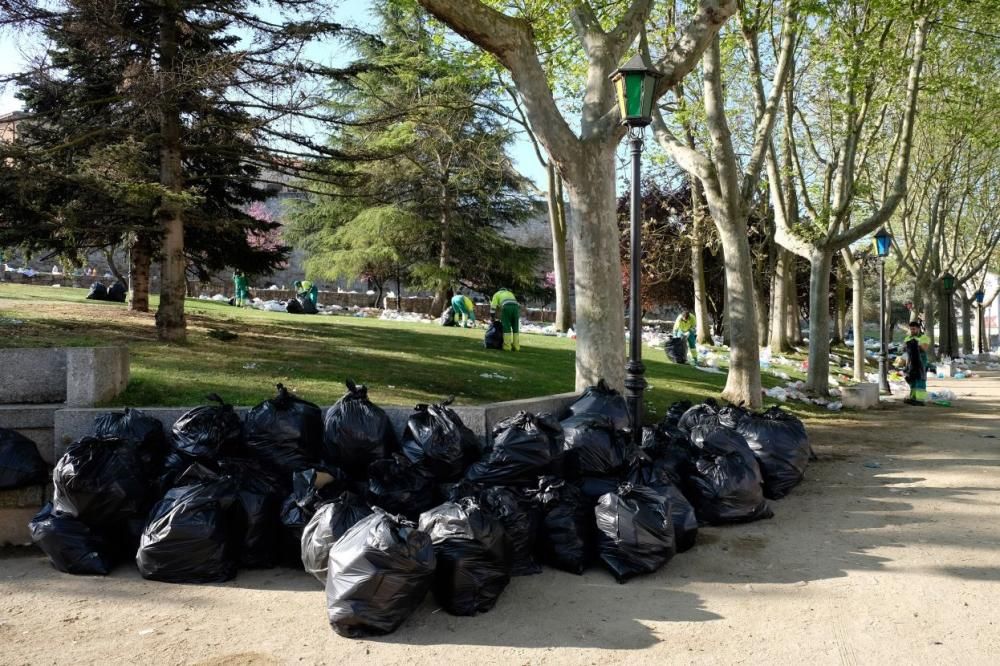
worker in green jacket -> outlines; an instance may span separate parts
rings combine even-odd
[[[491,302],[491,312],[499,316],[503,332],[503,349],[507,351],[519,351],[519,317],[520,307],[513,293],[507,289],[501,289],[493,295]]]
[[[696,348],[696,319],[690,310],[684,310],[681,315],[674,321],[673,333],[674,337],[683,337],[687,339],[688,349],[694,352]],[[697,365],[697,354],[691,353],[691,360],[693,364]]]
[[[234,304],[238,307],[244,307],[249,299],[248,281],[246,275],[241,270],[236,270],[233,275],[235,296],[235,300]]]
[[[918,318],[909,322],[910,333],[904,340],[904,347],[907,351],[908,358],[906,378],[911,390],[909,396],[903,400],[905,404],[924,406],[928,396],[926,379],[929,360],[928,351],[930,344],[929,336],[922,329],[922,323]]]
[[[451,305],[454,315],[456,325],[460,325],[464,328],[468,328],[470,322],[474,326],[476,321],[475,314],[474,304],[471,299],[464,295],[456,294],[451,301]]]
[[[318,295],[318,290],[315,284],[311,281],[307,280],[295,281],[293,285],[297,296],[308,298],[314,306],[317,305]]]

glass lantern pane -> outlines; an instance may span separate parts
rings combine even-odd
[[[624,76],[618,74],[613,81],[617,100],[618,100],[619,109],[621,120],[627,118],[627,107],[625,93],[625,87]]]
[[[641,117],[642,113],[641,102],[642,102],[643,80],[644,77],[642,72],[629,72],[625,74],[626,111],[625,118],[634,118]]]

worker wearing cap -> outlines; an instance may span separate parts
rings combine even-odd
[[[476,321],[475,314],[474,304],[470,298],[464,295],[456,294],[451,301],[451,305],[455,318],[456,325],[460,325],[464,328],[468,328],[470,322],[474,326]]]
[[[519,338],[519,315],[520,307],[513,293],[508,289],[504,288],[496,292],[491,299],[491,312],[498,314],[500,319],[503,332],[503,349],[507,351],[520,351]]]
[[[315,284],[311,281],[307,280],[295,281],[293,285],[297,296],[308,298],[314,306],[317,305],[318,295],[318,290]]]

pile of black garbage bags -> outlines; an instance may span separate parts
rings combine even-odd
[[[111,287],[106,287],[103,283],[97,282],[93,283],[89,289],[86,299],[91,300],[99,300],[123,303],[127,301],[126,300],[128,289],[127,285],[120,281],[116,281]]]
[[[744,522],[772,516],[767,499],[782,497],[801,480],[811,452],[802,422],[777,408],[758,414],[730,405],[676,403],[659,426],[644,429],[641,448],[632,445],[624,397],[602,383],[586,390],[561,416],[520,412],[496,424],[485,446],[448,404],[416,405],[399,438],[386,413],[368,399],[366,387],[348,382],[346,394],[326,412],[278,387],[277,395],[249,410],[243,418],[219,398],[182,416],[166,431],[159,421],[133,409],[98,417],[93,434],[72,444],[54,469],[54,499],[31,523],[32,536],[59,570],[77,574],[106,574],[118,563],[132,558],[144,578],[175,583],[206,583],[230,580],[242,568],[301,567],[325,586],[329,621],[337,633],[355,638],[394,631],[431,592],[440,606],[454,615],[474,615],[492,610],[512,577],[535,574],[545,565],[576,574],[597,563],[606,567],[619,582],[654,571],[695,544],[699,524]]]

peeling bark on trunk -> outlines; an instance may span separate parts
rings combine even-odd
[[[567,192],[574,224],[571,228],[574,246],[574,281],[577,323],[576,388],[580,390],[603,379],[619,390],[624,388],[625,343],[624,301],[620,260],[619,236],[615,203],[615,146],[611,144],[588,146],[583,160],[575,166],[575,177],[566,179]]]
[[[149,285],[151,261],[150,243],[147,239],[140,236],[133,244],[131,248],[131,264],[129,288],[129,310],[139,312],[149,312]]]
[[[566,219],[561,180],[551,159],[547,166],[549,187],[548,206],[552,246],[553,268],[556,305],[554,326],[556,330],[563,332],[572,327],[572,315],[569,291],[569,275],[566,248],[567,236]]]
[[[185,270],[183,213],[178,203],[170,195],[182,193],[183,185],[181,146],[181,126],[176,87],[177,71],[177,28],[173,5],[165,2],[159,16],[161,84],[160,117],[161,142],[160,151],[160,183],[169,194],[162,200],[159,215],[163,227],[160,299],[156,315],[157,334],[161,341],[183,341],[186,337],[186,324],[184,311],[187,286]]]
[[[810,288],[808,373],[806,389],[824,397],[828,394],[829,384],[829,346],[830,332],[829,287],[832,258],[829,253],[821,250],[814,253],[810,258]]]

